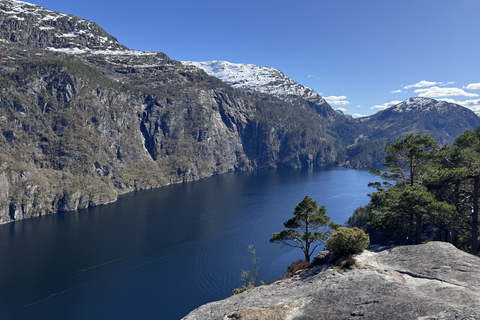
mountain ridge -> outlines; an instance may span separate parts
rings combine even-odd
[[[385,145],[392,143],[397,139],[412,133],[417,134],[429,134],[441,144],[453,143],[456,137],[466,130],[475,128],[480,125],[480,117],[470,110],[460,105],[424,97],[411,97],[393,106],[369,116],[354,119],[350,116],[334,110],[320,95],[310,88],[301,85],[291,79],[280,71],[270,67],[262,67],[252,64],[231,63],[226,61],[208,61],[202,62],[182,61],[186,65],[193,65],[202,69],[210,75],[216,77],[230,85],[236,88],[253,92],[270,93],[279,98],[289,102],[299,99],[305,101],[321,115],[326,119],[325,124],[328,132],[340,141],[346,149],[345,165],[349,167],[368,167],[374,165],[382,165],[386,154],[384,150]]]
[[[305,101],[310,107],[315,109],[319,115],[327,119],[348,118],[344,114],[333,109],[323,97],[312,89],[299,84],[279,70],[271,67],[262,67],[254,64],[240,63],[233,63],[226,61],[216,61],[209,61],[200,62],[190,61],[182,61],[181,63],[185,65],[191,65],[201,69],[211,76],[215,77],[237,89],[251,93],[259,93],[273,96],[289,103],[294,103],[299,100]]]
[[[183,64],[192,65],[202,69],[210,75],[218,78],[235,88],[253,90],[278,97],[299,96],[308,101],[316,102],[327,103],[317,92],[294,81],[279,70],[271,67],[261,67],[255,64],[237,63],[233,63],[225,61],[208,61],[202,62],[186,61],[182,61]]]
[[[26,2],[14,0],[2,0],[0,3],[0,38],[11,42],[18,43],[33,47],[45,48],[49,47],[56,48],[70,48],[100,50],[127,50],[126,47],[118,43],[117,39],[110,35],[96,23],[70,15],[57,12]]]
[[[0,126],[0,223],[113,202],[122,193],[199,179],[229,171],[284,167],[310,167],[339,164],[342,159],[333,137],[326,132],[324,119],[303,101],[287,103],[270,95],[244,94],[193,66],[186,66],[162,53],[135,51],[88,38],[71,37],[71,42],[62,42],[67,38],[54,35],[73,31],[77,17],[54,13],[29,4],[3,0],[0,13],[0,65]],[[54,28],[41,29],[45,20]],[[98,36],[103,37],[103,31],[98,31]]]
[[[411,97],[397,104],[370,116],[358,119],[362,123],[367,126],[367,134],[373,138],[377,138],[382,137],[390,140],[395,137],[402,136],[412,133],[429,134],[436,140],[442,144],[453,143],[454,139],[464,131],[470,129],[480,126],[480,118],[472,111],[460,105],[439,100],[423,97]]]
[[[203,178],[231,171],[283,167],[298,168],[343,165],[354,167],[369,166],[383,160],[384,137],[377,140],[365,125],[366,121],[359,121],[334,110],[318,93],[297,83],[278,70],[250,65],[238,65],[222,62],[218,66],[231,71],[227,83],[192,64],[174,60],[163,53],[130,50],[93,22],[49,10],[28,3],[11,0],[1,0],[0,5],[0,151],[0,223],[54,213],[60,210],[74,210],[111,202],[123,193]],[[236,83],[233,71],[243,69],[250,77],[241,76]],[[249,86],[252,73],[257,80],[255,86]]]

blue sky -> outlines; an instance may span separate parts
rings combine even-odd
[[[307,0],[287,1],[254,0],[232,1],[206,0],[202,1],[184,0],[169,1],[147,0],[126,1],[122,0],[88,0],[76,1],[54,0],[33,0],[29,2],[63,13],[72,14],[96,22],[130,49],[164,52],[173,59],[194,61],[223,60],[238,63],[249,63],[279,69],[294,80],[317,91],[335,108],[341,108],[347,114],[366,115],[374,113],[396,101],[401,101],[413,96],[424,96],[458,102],[480,113],[480,27],[479,22],[480,0],[336,0]]]

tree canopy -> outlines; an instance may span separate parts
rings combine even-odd
[[[315,249],[324,242],[327,238],[328,229],[333,228],[338,228],[338,225],[330,221],[330,217],[326,215],[326,209],[323,204],[319,209],[317,202],[308,196],[305,196],[303,200],[296,205],[293,212],[293,217],[285,222],[284,226],[288,229],[274,234],[270,240],[271,243],[278,243],[289,246],[299,248],[303,251],[306,261],[310,261],[311,256]]]
[[[368,227],[388,236],[394,242],[414,244],[431,239],[449,241],[458,247],[474,254],[478,254],[479,238],[480,153],[480,127],[475,130],[467,130],[456,139],[453,145],[445,145],[441,149],[431,137],[423,135],[409,135],[384,149],[388,153],[384,164],[389,167],[385,173],[371,168],[371,172],[388,181],[381,183],[370,183],[378,190],[370,195],[371,201],[367,206],[357,209],[349,220],[349,226]]]

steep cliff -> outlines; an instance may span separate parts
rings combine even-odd
[[[337,148],[343,153],[346,147],[354,142],[357,137],[362,131],[362,124],[357,121],[350,116],[344,114],[340,111],[334,110],[317,92],[294,81],[279,70],[269,67],[262,67],[252,64],[245,64],[233,63],[225,61],[211,61],[201,62],[183,61],[182,63],[186,65],[192,65],[200,68],[210,75],[218,78],[235,88],[252,95],[256,95],[263,94],[267,96],[272,96],[288,103],[297,105],[300,108],[310,108],[315,110],[317,114],[321,117],[322,123],[328,133],[337,140]]]
[[[433,319],[480,319],[480,308],[478,304],[480,300],[480,259],[457,249],[451,244],[439,242],[431,242],[423,245],[399,247],[379,252],[367,251],[357,256],[358,268],[351,270],[337,270],[331,265],[318,266],[287,280],[278,281],[266,286],[261,286],[221,301],[213,302],[199,307],[184,318],[185,320],[204,319],[237,319],[241,320],[252,319],[275,320],[290,319],[380,319],[416,319],[420,320]]]
[[[332,109],[316,92],[297,83],[278,70],[250,65],[236,65],[225,62],[209,63],[210,67],[196,63],[178,62],[161,53],[129,50],[95,23],[77,17],[56,12],[22,1],[0,0],[0,223],[66,210],[71,210],[112,202],[120,193],[198,179],[230,171],[282,167],[309,167],[333,165],[368,166],[383,161],[383,148],[389,127],[380,134],[379,116],[368,120],[356,120]],[[449,129],[455,129],[455,120],[449,121]],[[405,125],[403,133],[416,128]],[[437,113],[432,122],[441,124]]]
[[[126,192],[197,179],[230,171],[283,166],[292,167],[309,167],[335,164],[342,161],[335,139],[327,132],[322,118],[316,111],[301,104],[289,103],[268,95],[245,94],[193,66],[183,65],[162,53],[133,51],[126,48],[93,23],[18,1],[2,0],[0,8],[0,130],[0,223],[67,210],[84,208],[114,201],[118,195]]]
[[[470,110],[457,104],[421,97],[413,97],[387,109],[370,116],[356,119],[335,110],[315,91],[296,82],[280,71],[269,67],[262,67],[251,64],[241,64],[222,61],[190,62],[184,61],[184,65],[194,65],[234,87],[251,94],[268,94],[289,103],[295,104],[303,108],[313,108],[322,119],[322,123],[327,133],[336,139],[337,150],[341,153],[340,159],[344,160],[343,165],[351,167],[368,167],[382,165],[385,157],[384,146],[411,133],[418,134],[428,134],[441,144],[452,143],[464,130],[473,129],[480,125],[480,117]]]

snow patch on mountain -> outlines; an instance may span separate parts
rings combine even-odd
[[[451,108],[457,106],[457,105],[433,99],[422,97],[412,97],[392,107],[391,106],[391,111],[398,113],[409,112],[424,112],[422,113],[428,112],[432,110],[435,110],[439,112],[445,112],[451,110]],[[458,105],[459,108],[463,108],[462,107]]]
[[[274,68],[268,67],[262,67],[252,64],[240,64],[223,61],[207,61],[203,62],[185,61],[181,61],[185,65],[192,65],[204,70],[209,75],[216,77],[235,88],[247,90],[251,90],[283,98],[291,96],[294,97],[301,97],[305,100],[326,103],[324,99],[317,93],[313,90],[297,83],[280,71]]]
[[[58,39],[71,39],[78,38],[78,41],[70,43],[70,47],[78,47],[82,48],[86,46],[95,49],[125,50],[125,47],[119,44],[117,40],[109,35],[95,23],[75,16],[53,11],[31,3],[15,0],[2,0],[0,3],[0,19],[4,24],[9,21],[23,22],[23,24],[15,24],[16,39],[24,40],[27,33],[33,30],[38,30],[35,36],[44,39],[52,36]],[[33,29],[26,30],[26,26]],[[84,42],[84,46],[79,44]],[[54,33],[49,34],[50,30]]]
[[[57,48],[49,47],[45,49],[47,50],[57,52],[62,52],[68,54],[80,55],[83,54],[101,55],[122,56],[153,56],[159,54],[156,52],[147,51],[129,50],[92,50],[87,48],[83,49],[75,48]]]
[[[0,9],[4,13],[8,15],[13,18],[24,20],[24,15],[35,16],[38,24],[47,21],[55,21],[60,18],[64,17],[68,17],[68,15],[50,10],[37,5],[26,2],[14,0],[3,0]]]

